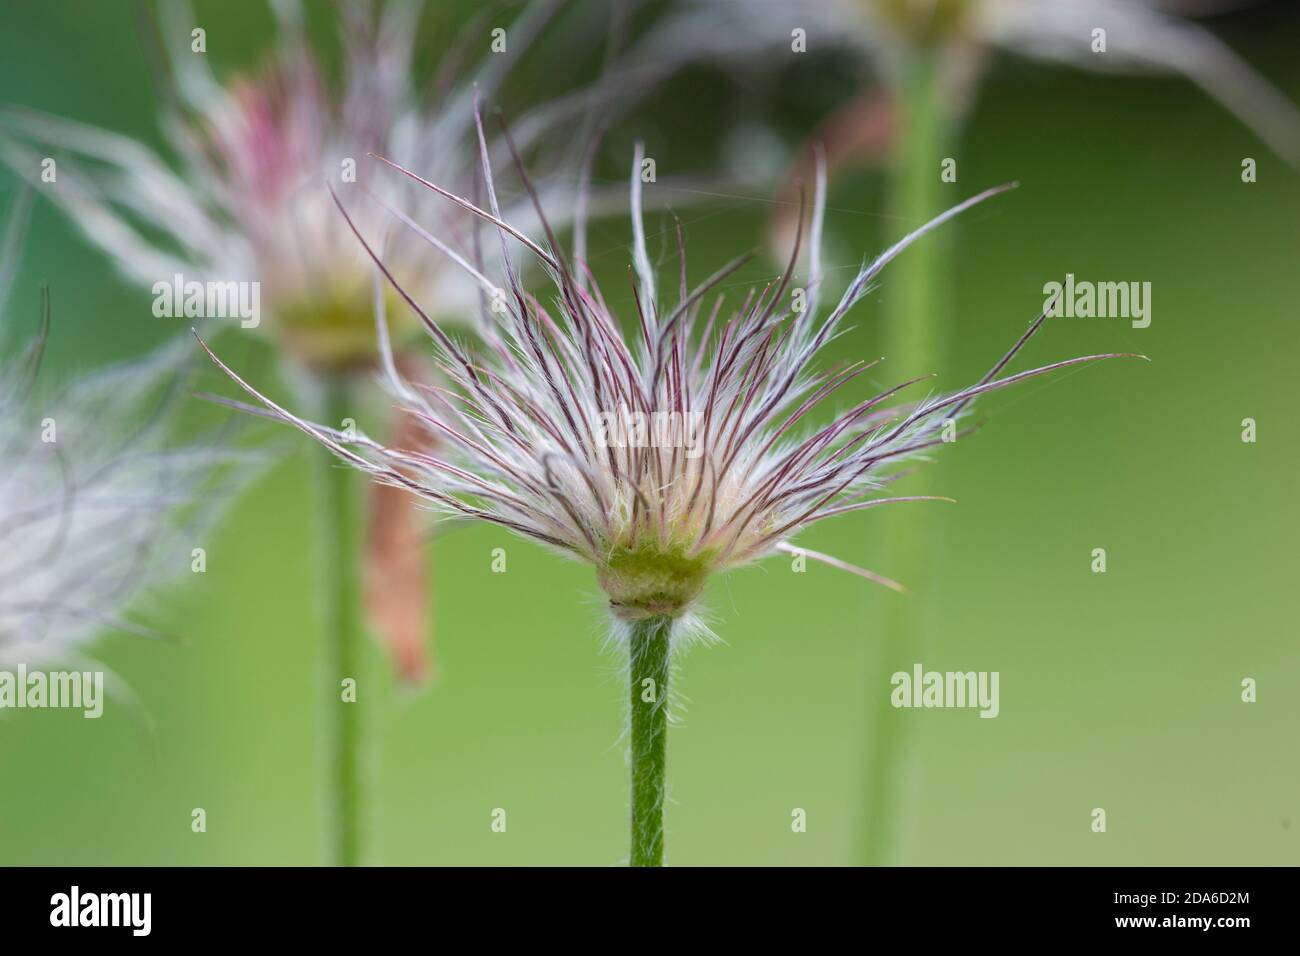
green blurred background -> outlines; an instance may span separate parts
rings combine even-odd
[[[956,329],[939,385],[953,388],[979,377],[1042,306],[1042,284],[1071,270],[1081,278],[1151,281],[1154,321],[1145,331],[1113,318],[1051,322],[1024,362],[1111,350],[1147,352],[1153,363],[1108,363],[1038,381],[984,402],[985,428],[941,454],[932,482],[960,504],[938,507],[944,551],[936,580],[907,582],[937,616],[927,669],[1001,671],[1001,716],[983,721],[972,711],[912,711],[910,806],[898,860],[918,864],[1293,864],[1300,862],[1296,516],[1296,273],[1300,178],[1229,115],[1183,80],[1103,77],[1002,55],[992,64],[958,148],[953,201],[1010,178],[1023,186],[949,226],[955,269],[944,278]],[[110,635],[94,651],[137,695],[156,736],[115,706],[98,722],[57,710],[0,717],[0,864],[316,864],[324,859],[315,493],[306,444],[283,434],[294,453],[247,490],[208,542],[208,572],[145,602],[150,618],[187,639],[177,648]],[[601,602],[592,573],[489,527],[460,527],[435,541],[437,682],[417,695],[395,688],[376,649],[368,698],[379,750],[374,769],[377,860],[390,864],[615,864],[626,858],[627,778],[621,742],[626,694],[617,656],[605,650]],[[714,582],[707,602],[722,645],[689,652],[677,680],[687,710],[669,745],[668,861],[674,864],[851,864],[858,859],[871,720],[889,677],[876,665],[883,605],[903,598],[817,564],[798,575],[781,557]],[[158,144],[157,94],[128,3],[65,0],[0,8],[0,99],[99,124]],[[729,125],[766,123],[790,147],[853,88],[850,68],[826,56],[765,76],[692,68],[649,99],[609,136],[606,177],[620,176],[634,136],[646,137],[661,174],[712,168],[727,153]],[[137,353],[184,330],[150,314],[148,293],[124,282],[47,201],[37,202],[5,332],[35,328],[40,282],[52,285],[56,323],[46,373],[54,380]],[[696,279],[760,240],[775,187],[750,186],[704,204],[679,204]],[[911,226],[885,217],[881,174],[869,169],[836,178],[828,218],[831,266],[842,276]],[[1279,3],[1213,26],[1294,99],[1300,99],[1299,16]],[[197,5],[218,70],[255,63],[271,21],[261,3]],[[813,530],[802,543],[890,574],[873,511]],[[889,272],[833,351],[842,358],[878,356]],[[617,221],[593,230],[593,260],[626,307],[627,228]],[[1240,182],[1242,157],[1258,159],[1258,183]],[[1089,572],[1094,547],[1108,549],[1108,573]],[[1091,808],[1107,809],[1108,833],[1090,832]],[[1258,703],[1240,702],[1242,678],[1258,681]],[[1258,443],[1241,443],[1242,418],[1257,419]],[[207,810],[207,833],[190,832],[193,807]],[[508,573],[490,572],[495,547],[507,549]],[[808,811],[807,833],[791,833],[794,807]],[[507,833],[489,829],[495,807],[508,810]],[[273,367],[254,344],[242,367]],[[12,202],[17,181],[3,173],[3,209]],[[772,275],[771,261],[750,268],[746,280]],[[881,372],[874,384],[893,384],[907,371]]]

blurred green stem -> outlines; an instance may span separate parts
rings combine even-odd
[[[362,699],[368,688],[363,687],[360,671],[363,663],[364,639],[360,597],[360,557],[358,491],[353,471],[325,450],[315,454],[325,501],[322,511],[326,645],[326,699],[328,732],[330,863],[341,866],[358,866],[362,860],[365,805],[363,781],[363,736]],[[349,382],[343,373],[324,378],[323,422],[340,430],[344,420],[355,415]]]
[[[885,679],[872,684],[876,713],[874,742],[868,767],[864,862],[874,866],[891,863],[900,835],[906,831],[907,790],[906,713],[891,707],[887,676],[920,660],[924,644],[923,595],[886,595],[881,664]],[[950,134],[939,84],[939,54],[917,51],[906,65],[898,95],[896,143],[890,190],[891,211],[899,233],[915,229],[941,211],[941,165]],[[938,294],[949,268],[941,237],[927,236],[900,256],[881,292],[888,298],[884,354],[894,382],[939,370],[947,334]],[[937,546],[929,511],[924,508],[898,509],[884,517],[888,575],[931,596],[936,589],[930,573]],[[908,478],[907,494],[927,494],[928,477],[922,469]]]
[[[664,850],[663,811],[665,784],[667,723],[667,706],[672,618],[665,616],[651,616],[633,624],[629,650],[631,733],[631,844],[630,865],[636,867],[662,867]]]

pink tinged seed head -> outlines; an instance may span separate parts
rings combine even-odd
[[[877,506],[952,499],[878,494],[914,456],[941,443],[944,423],[961,415],[975,398],[1052,370],[1117,355],[1086,355],[999,378],[1047,317],[1042,314],[979,383],[960,391],[892,405],[898,392],[922,380],[902,383],[850,406],[823,425],[808,427],[804,420],[865,369],[817,369],[819,356],[888,262],[937,226],[1010,186],[989,190],[951,208],[864,265],[833,308],[819,308],[820,256],[813,256],[807,310],[795,314],[787,303],[798,250],[778,280],[745,296],[728,313],[720,303],[704,306],[738,264],[726,266],[692,291],[678,274],[674,301],[664,301],[650,266],[640,208],[639,163],[633,169],[633,317],[616,317],[583,262],[567,257],[551,231],[526,174],[521,177],[544,226],[539,240],[510,225],[500,214],[482,123],[478,122],[487,209],[386,159],[392,168],[495,227],[503,244],[516,243],[537,257],[550,281],[545,303],[524,288],[513,268],[501,275],[501,305],[474,350],[454,340],[404,286],[357,226],[351,210],[335,198],[342,216],[380,272],[428,329],[444,383],[413,382],[384,362],[398,403],[436,440],[436,454],[346,440],[339,433],[296,417],[223,368],[270,412],[304,431],[374,478],[406,488],[446,515],[485,519],[591,564],[618,617],[689,614],[712,575],[782,551],[795,551],[898,590],[897,582],[792,543],[797,533],[822,520]],[[811,243],[819,246],[825,199],[825,174],[818,165]]]
[[[493,100],[559,4],[547,1],[528,5],[509,22],[509,52],[491,53],[473,40],[485,28],[478,18],[448,44],[427,78],[413,65],[422,19],[434,5],[419,3],[341,3],[337,12],[342,53],[336,69],[326,71],[313,51],[295,2],[273,4],[278,30],[259,67],[228,78],[212,72],[209,59],[160,39],[175,36],[185,17],[170,4],[157,4],[166,155],[120,134],[25,110],[0,109],[0,156],[27,177],[45,155],[60,155],[61,188],[49,194],[130,279],[146,288],[173,282],[257,286],[259,317],[246,327],[274,334],[284,354],[316,373],[372,368],[377,360],[372,309],[372,266],[336,210],[322,183],[330,183],[352,210],[358,224],[439,321],[471,325],[483,307],[483,282],[441,257],[428,256],[425,237],[396,224],[390,211],[399,209],[438,237],[442,250],[483,272],[499,268],[497,248],[479,243],[479,224],[412,180],[387,174],[370,152],[402,154],[432,178],[472,195],[479,165],[472,103],[476,94]],[[574,143],[570,125],[596,102],[608,102],[613,84],[600,83],[537,105],[521,143],[548,173],[547,188],[554,195],[572,194],[572,186],[553,177]],[[401,351],[419,331],[397,295],[388,289],[394,345]],[[527,211],[508,203],[504,213],[514,221]]]

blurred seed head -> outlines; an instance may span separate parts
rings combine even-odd
[[[126,615],[136,598],[192,571],[194,549],[208,547],[207,530],[231,493],[245,482],[256,461],[215,440],[177,445],[167,434],[178,377],[187,361],[177,347],[84,377],[48,398],[41,398],[36,370],[45,341],[45,330],[18,355],[0,365],[0,528],[0,663],[53,659],[74,652],[103,630],[157,636]]]
[[[791,30],[806,30],[809,56],[837,48],[858,51],[888,85],[896,84],[907,61],[918,52],[940,56],[950,102],[960,107],[968,101],[981,73],[982,52],[995,49],[1038,60],[1054,61],[1103,72],[1183,75],[1228,110],[1291,165],[1300,167],[1300,113],[1293,101],[1202,24],[1181,13],[1190,5],[1198,15],[1243,6],[1240,0],[1207,0],[1192,4],[1143,0],[763,0],[743,4],[730,0],[681,0],[644,39],[634,56],[645,62],[729,62],[743,65],[788,63],[769,54],[791,48]],[[1105,29],[1106,51],[1095,51],[1093,30]]]
[[[350,0],[336,5],[343,61],[337,83],[326,80],[327,71],[306,37],[302,9],[295,0],[276,0],[277,40],[258,69],[219,80],[208,66],[208,55],[191,50],[189,33],[197,21],[185,0],[157,3],[157,36],[172,94],[160,116],[170,153],[165,156],[128,137],[59,118],[13,109],[0,112],[3,155],[22,175],[30,177],[51,150],[64,168],[48,193],[129,277],[152,286],[181,274],[186,280],[259,283],[266,323],[289,353],[311,370],[333,372],[371,364],[376,356],[371,268],[335,210],[325,184],[331,184],[409,285],[445,323],[468,322],[484,307],[477,285],[444,259],[430,261],[421,238],[394,219],[394,208],[438,233],[441,241],[484,272],[493,269],[498,249],[480,246],[476,220],[435,205],[427,191],[377,172],[372,153],[399,156],[471,195],[481,188],[473,132],[473,100],[493,101],[507,76],[558,6],[553,0],[532,4],[506,26],[506,52],[489,53],[487,18],[476,18],[450,44],[431,84],[420,80],[414,62],[424,4]],[[537,161],[550,168],[569,168],[579,147],[573,134],[588,100],[578,96],[537,106],[523,124],[523,146],[551,156]],[[414,326],[404,310],[394,309],[393,339],[400,344]],[[564,142],[537,145],[558,128]],[[508,207],[509,214],[528,219],[526,207]],[[572,181],[549,188],[573,191]]]
[[[87,375],[56,391],[44,383],[40,365],[50,329],[48,291],[40,331],[28,342],[0,341],[0,666],[61,662],[76,657],[85,643],[105,630],[158,636],[130,619],[126,612],[138,596],[192,570],[194,549],[207,546],[206,532],[230,495],[249,477],[259,460],[226,444],[227,435],[209,435],[201,442],[175,442],[171,436],[172,413],[189,359],[180,342],[146,357]],[[29,194],[14,208],[0,253],[0,315],[6,312],[6,298],[17,262]]]

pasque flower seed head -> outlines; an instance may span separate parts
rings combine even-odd
[[[844,368],[818,368],[818,359],[887,264],[913,241],[1007,187],[990,189],[946,211],[863,265],[836,303],[822,310],[819,246],[825,203],[825,175],[818,175],[813,206],[811,273],[800,297],[793,296],[793,264],[781,277],[730,305],[715,291],[745,260],[737,259],[691,290],[685,283],[685,245],[676,296],[661,295],[649,258],[640,211],[640,152],[632,170],[636,313],[621,322],[582,261],[569,261],[549,227],[537,241],[502,219],[480,120],[479,131],[487,210],[394,164],[394,175],[404,175],[495,226],[503,246],[518,243],[542,264],[551,284],[545,301],[525,288],[503,249],[502,306],[474,352],[454,339],[419,305],[348,213],[343,213],[380,270],[426,326],[446,384],[408,381],[386,362],[392,391],[437,442],[437,455],[350,438],[298,416],[267,398],[223,364],[225,371],[275,415],[295,425],[374,478],[406,488],[447,515],[485,519],[592,565],[615,615],[623,620],[688,614],[712,575],[794,547],[797,533],[824,519],[913,498],[880,496],[902,464],[943,442],[942,430],[978,397],[1036,375],[1112,355],[1087,355],[1008,375],[1003,371],[1046,318],[1039,317],[979,383],[958,391],[896,405],[896,397],[916,379],[858,401],[818,428],[805,426],[810,413],[877,363],[856,362]],[[802,552],[894,588],[899,584],[833,557]]]

